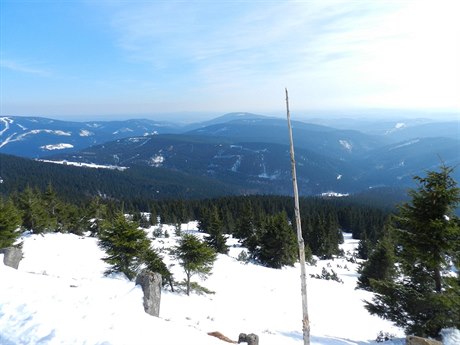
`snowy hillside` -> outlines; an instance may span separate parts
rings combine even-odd
[[[25,257],[16,271],[0,263],[0,344],[100,344],[108,345],[135,344],[188,345],[225,344],[218,339],[208,336],[207,332],[218,331],[236,341],[240,332],[259,334],[261,345],[302,344],[299,266],[275,270],[236,260],[242,249],[233,238],[228,240],[231,247],[229,255],[219,255],[210,278],[199,283],[216,294],[188,296],[164,290],[162,296],[160,318],[151,317],[143,311],[141,288],[121,276],[104,277],[105,263],[99,259],[104,256],[94,238],[57,233],[44,235],[27,235],[22,238]],[[371,297],[370,293],[355,289],[357,264],[341,259],[319,261],[316,267],[307,267],[307,275],[321,273],[322,267],[337,272],[344,283],[308,278],[309,309],[313,344],[333,345],[372,344],[380,331],[392,333],[402,337],[402,332],[387,322],[368,314],[363,307],[363,300]],[[161,251],[168,265],[173,263],[166,250],[175,244],[174,227],[162,226],[172,237],[153,240],[155,247]],[[347,236],[343,249],[350,256],[358,243]],[[172,269],[177,280],[184,278],[181,268],[176,264]],[[195,223],[183,224],[183,230],[197,234]],[[403,344],[401,337],[390,344]]]

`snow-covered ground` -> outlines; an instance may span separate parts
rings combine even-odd
[[[177,345],[216,345],[225,343],[206,334],[216,330],[237,341],[239,333],[255,333],[259,335],[261,345],[278,345],[303,344],[301,326],[300,270],[298,266],[277,270],[237,261],[238,254],[243,250],[235,239],[228,239],[231,246],[229,255],[219,255],[211,276],[200,284],[216,293],[207,295],[172,293],[167,289],[162,292],[160,319],[146,314],[143,309],[141,288],[120,275],[103,277],[106,265],[101,259],[104,255],[94,238],[56,233],[43,235],[26,235],[22,238],[25,257],[17,270],[4,266],[0,256],[0,344],[67,344],[131,345],[142,344]],[[363,300],[372,298],[370,293],[355,289],[357,264],[341,259],[319,261],[316,267],[307,266],[307,275],[321,273],[322,267],[337,272],[344,283],[308,278],[308,297],[312,339],[312,345],[333,345],[374,344],[379,331],[392,333],[400,338],[385,344],[403,344],[403,333],[388,322],[368,314],[363,305]],[[176,243],[173,226],[162,226],[171,236],[153,241],[155,247],[161,251],[168,265],[174,263],[167,250]],[[343,251],[351,253],[358,244],[347,236]],[[203,236],[196,232],[196,223],[183,224],[183,230]],[[171,267],[177,281],[184,276],[178,264]]]

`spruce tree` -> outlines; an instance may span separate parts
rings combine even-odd
[[[426,177],[414,177],[418,184],[418,188],[409,192],[411,201],[402,205],[399,209],[399,213],[394,220],[394,230],[391,235],[395,239],[396,249],[397,274],[395,279],[382,281],[370,280],[371,288],[376,294],[372,302],[367,302],[366,308],[372,313],[392,321],[411,334],[436,337],[442,328],[453,327],[460,328],[460,278],[458,268],[455,270],[452,263],[459,263],[460,228],[453,212],[460,200],[460,191],[451,175],[452,168],[442,166],[439,172],[428,171]]]
[[[200,241],[196,236],[189,234],[184,234],[180,239],[178,245],[175,250],[175,255],[186,274],[186,291],[187,295],[190,295],[191,285],[191,277],[197,274],[201,276],[204,279],[210,274],[215,260],[216,260],[216,252],[204,242]]]
[[[53,222],[51,222],[43,201],[41,197],[41,192],[37,189],[33,189],[28,186],[19,196],[19,207],[22,212],[22,224],[25,229],[32,230],[32,232],[37,234],[53,230],[56,228],[52,228]]]
[[[123,214],[119,213],[112,222],[105,222],[102,229],[99,234],[99,245],[108,255],[102,259],[110,265],[105,274],[107,275],[116,272],[124,273],[128,279],[133,280],[137,274],[140,267],[144,262],[145,254],[150,247],[150,242],[144,230],[138,228],[138,224],[127,220]]]
[[[387,234],[379,240],[369,256],[368,260],[361,264],[359,269],[360,277],[359,275],[357,286],[365,290],[372,290],[370,281],[389,281],[393,279],[395,274],[395,263],[394,244]]]
[[[11,247],[20,235],[19,227],[21,223],[21,218],[19,212],[11,200],[4,201],[0,199],[0,248]]]
[[[367,234],[365,231],[361,236],[358,247],[358,256],[359,258],[364,260],[368,260],[370,251],[371,251],[371,243],[367,236]]]
[[[162,282],[163,286],[169,284],[172,292],[174,292],[173,280],[173,275],[164,262],[162,258],[156,251],[152,249],[145,250],[142,260],[145,264],[147,269],[152,272],[160,273],[162,277]]]
[[[50,182],[42,196],[43,204],[47,214],[47,225],[50,229],[54,230],[58,230],[58,214],[60,206],[60,202],[57,196],[55,191]]]
[[[217,208],[214,207],[210,213],[209,218],[209,222],[207,226],[207,230],[208,234],[205,238],[206,243],[211,247],[218,253],[223,254],[227,254],[229,250],[226,244],[226,237],[223,233],[223,224],[219,215]]]
[[[270,217],[264,227],[260,236],[259,246],[254,256],[265,266],[273,268],[280,268],[286,265],[292,266],[298,260],[297,247],[297,242],[295,234],[287,219],[286,213],[282,212]]]
[[[254,218],[252,212],[250,205],[247,202],[243,207],[241,214],[239,215],[233,236],[241,240],[247,239],[254,234],[255,230]]]

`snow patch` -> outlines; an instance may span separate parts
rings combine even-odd
[[[94,135],[94,133],[84,129],[81,129],[79,133],[79,136],[84,137],[86,137]]]
[[[133,130],[129,128],[122,128],[118,130],[112,133],[112,134],[116,135],[122,133],[134,132],[133,131]]]
[[[97,123],[90,123],[86,124],[87,127],[94,128],[98,128],[102,126],[101,124]]]
[[[406,124],[402,122],[397,122],[399,123],[396,123],[394,127],[386,131],[385,134],[386,135],[390,134],[394,132],[403,128],[406,128],[407,126]]]
[[[242,158],[242,156],[240,155],[236,155],[237,159],[231,169],[231,171],[236,172],[237,172],[241,164]]]
[[[342,146],[343,147],[348,151],[351,152],[353,147],[352,148],[352,144],[345,140],[339,140],[339,142]]]
[[[150,133],[148,132],[146,132],[142,135],[145,136],[156,135],[160,134],[156,131],[154,131]]]
[[[71,144],[64,143],[61,143],[57,144],[53,144],[41,146],[39,147],[43,150],[59,150],[72,148],[75,147]]]
[[[0,130],[0,136],[9,129],[11,123],[13,123],[13,120],[7,117],[0,117],[0,122],[3,122],[5,126],[3,130]]]
[[[151,156],[149,163],[150,166],[157,167],[161,167],[163,162],[165,161],[165,158],[161,155],[156,155],[152,157]]]
[[[106,169],[123,171],[127,169],[129,167],[110,165],[102,165],[90,163],[74,162],[64,160],[60,161],[56,161],[40,159],[37,159],[37,161],[48,163],[58,164],[74,166],[87,168]]]
[[[8,143],[16,141],[16,139],[13,139],[14,137],[17,133],[14,133],[8,137],[2,142],[0,144],[0,148],[8,144]]]
[[[349,193],[339,193],[331,191],[327,192],[326,192],[319,194],[323,197],[345,197],[349,196]]]
[[[400,148],[412,145],[417,143],[421,140],[419,139],[413,139],[395,146],[392,147],[388,150],[391,151]]]
[[[441,330],[441,333],[443,341],[443,345],[456,345],[460,344],[460,330],[453,328],[449,328]]]

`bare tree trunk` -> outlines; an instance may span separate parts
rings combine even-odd
[[[288,95],[288,90],[285,88],[286,98],[287,118],[290,142],[290,149],[291,165],[293,186],[295,203],[295,211],[297,234],[299,250],[299,256],[301,272],[301,291],[302,299],[303,321],[303,335],[304,345],[310,345],[310,325],[308,313],[307,293],[305,259],[305,248],[304,241],[302,237],[302,232],[300,216],[299,201],[297,182],[294,150],[292,130],[290,118]]]
[[[186,272],[186,292],[189,297],[190,294],[190,286],[191,274],[188,272]]]

